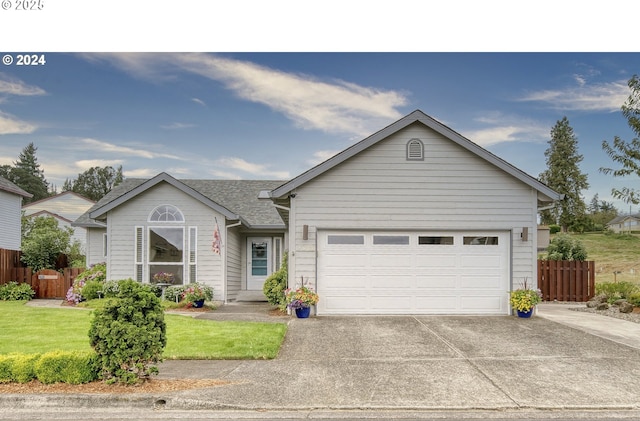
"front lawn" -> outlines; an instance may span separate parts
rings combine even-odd
[[[226,322],[199,320],[183,316],[166,314],[165,319],[167,326],[167,344],[163,356],[167,359],[268,359],[276,357],[286,332],[286,325],[281,323]],[[0,301],[0,354],[19,353],[43,353],[55,350],[69,351],[90,349],[88,333],[91,321],[91,310],[59,308],[42,308],[26,306],[24,302]]]

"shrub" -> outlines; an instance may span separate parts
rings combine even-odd
[[[263,287],[263,292],[270,304],[282,308],[286,308],[286,303],[285,290],[287,289],[288,267],[288,258],[287,253],[284,253],[280,269],[269,276],[265,281]]]
[[[550,224],[552,225],[549,225],[550,230],[550,234],[555,234],[561,231],[561,227],[559,225],[555,224]]]
[[[36,379],[46,384],[61,382],[72,384],[86,383],[97,379],[98,371],[95,363],[96,357],[94,353],[68,352],[56,351],[40,355],[36,354],[13,354],[0,356],[0,383],[8,383],[12,382],[27,383]]]
[[[108,298],[114,298],[117,296],[119,289],[119,285],[118,281],[115,281],[111,280],[113,281],[108,281],[104,282],[102,292],[103,290],[103,297]]]
[[[94,280],[90,280],[85,283],[81,290],[81,295],[83,299],[90,300],[99,298],[103,295],[102,293],[103,287],[103,283]]]
[[[5,301],[16,301],[31,300],[35,296],[35,292],[30,285],[25,283],[10,282],[0,286],[0,300]]]
[[[41,383],[48,384],[60,382],[71,384],[81,384],[93,381],[98,378],[98,371],[96,365],[96,355],[93,353],[69,352],[56,351],[42,354],[37,360],[34,368],[36,377]]]
[[[66,301],[70,304],[77,304],[84,299],[93,299],[98,298],[97,292],[103,290],[102,284],[106,281],[106,263],[98,263],[81,273],[75,278],[73,283],[66,295]],[[87,283],[91,283],[87,291],[84,290]]]
[[[621,281],[619,282],[606,282],[596,283],[595,289],[596,295],[606,295],[608,303],[612,303],[620,299],[628,299],[631,295],[640,292],[640,287],[636,284],[626,281]]]
[[[95,310],[89,333],[91,346],[97,351],[101,377],[111,383],[135,384],[158,372],[157,367],[153,365],[161,360],[161,356],[166,343],[166,326],[160,301],[148,287],[131,280],[119,281],[117,299],[108,301],[104,308]]]
[[[187,286],[183,285],[172,285],[174,286],[170,286],[165,289],[165,300],[171,301],[176,303],[180,301],[184,292]]]
[[[587,257],[587,253],[583,243],[566,234],[559,234],[551,241],[547,251],[547,260],[569,260],[584,261]]]
[[[640,292],[636,292],[629,294],[628,298],[627,296],[627,301],[636,307],[640,307]]]

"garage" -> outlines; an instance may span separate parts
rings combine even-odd
[[[317,266],[318,270],[317,290],[321,298],[317,310],[319,315],[356,314],[509,314],[508,299],[510,264],[510,231],[427,232],[397,231],[345,231],[319,230],[317,238],[318,244]]]

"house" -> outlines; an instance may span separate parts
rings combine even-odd
[[[22,197],[30,198],[32,195],[11,182],[0,176],[0,249],[16,250],[20,250],[21,246],[21,217]]]
[[[72,227],[72,223],[92,206],[96,203],[95,202],[71,191],[68,191],[27,204],[22,207],[25,215],[30,217],[45,216],[49,216],[55,218],[58,222],[58,226],[62,228],[67,227],[71,227],[75,230],[71,240],[72,242],[78,241],[85,250],[86,246],[86,230],[82,227]]]
[[[149,180],[126,180],[75,222],[87,228],[91,262],[107,261],[109,279],[130,277],[147,283],[157,271],[176,272],[180,282],[200,281],[214,286],[216,299],[233,302],[243,291],[260,290],[265,279],[277,266],[284,250],[289,251],[289,286],[294,287],[304,283],[315,288],[320,296],[316,314],[509,314],[508,291],[526,281],[535,286],[537,251],[537,210],[561,198],[557,192],[423,113],[419,109],[289,181],[177,180],[164,172]]]
[[[605,225],[611,230],[616,233],[629,232],[636,231],[640,231],[640,214],[631,214],[627,215],[621,215],[616,217]]]

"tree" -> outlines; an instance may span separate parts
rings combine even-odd
[[[115,169],[109,165],[104,167],[92,167],[84,172],[79,174],[77,179],[72,181],[67,179],[62,187],[62,191],[72,191],[92,200],[97,201],[103,197],[114,187],[121,183],[123,180],[122,165]]]
[[[599,171],[605,174],[611,174],[615,177],[624,177],[628,175],[633,175],[640,176],[640,139],[637,137],[628,142],[615,135],[612,145],[605,140],[602,143],[602,148],[614,162],[622,165],[622,168],[616,169],[602,167]],[[640,137],[640,78],[635,74],[628,82],[631,93],[621,108],[623,116],[627,119],[627,124],[636,135]],[[628,203],[636,204],[640,203],[640,192],[632,188],[624,187],[620,189],[612,188],[612,196]]]
[[[578,153],[577,139],[566,116],[558,121],[551,131],[551,138],[548,142],[549,146],[545,152],[547,170],[540,174],[540,179],[551,188],[564,195],[563,199],[557,202],[554,207],[541,213],[541,222],[545,224],[552,224],[556,223],[562,226],[563,231],[583,231],[587,225],[586,215],[586,206],[580,192],[589,187],[586,174],[581,173],[578,164],[583,160],[583,156]]]
[[[588,218],[590,222],[588,229],[592,231],[602,231],[607,223],[614,219],[618,215],[618,211],[612,203],[604,200],[599,200],[598,194],[596,193],[590,202],[588,209],[589,213]]]
[[[21,260],[29,266],[34,272],[44,269],[54,269],[57,259],[60,254],[65,254],[69,251],[71,239],[74,230],[69,227],[60,228],[56,219],[49,216],[41,216],[33,218],[23,218],[22,237],[22,246],[21,244],[22,255]]]
[[[32,142],[23,149],[13,167],[10,171],[10,180],[24,190],[32,194],[33,198],[24,198],[26,204],[28,203],[49,197],[48,184],[44,176],[44,173],[37,161],[36,153],[37,149]]]

